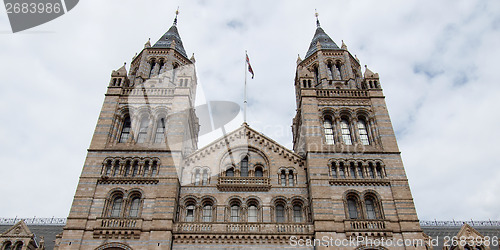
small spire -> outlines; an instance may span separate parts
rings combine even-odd
[[[347,50],[347,47],[343,40],[342,39],[342,43],[341,48]]]
[[[179,12],[179,5],[175,13],[176,14],[175,17],[173,24],[175,27],[177,24],[177,19]]]
[[[319,29],[320,25],[319,18],[318,17],[319,15],[316,9],[315,10],[315,14],[317,26]]]

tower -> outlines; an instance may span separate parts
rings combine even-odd
[[[422,239],[422,234],[400,154],[384,98],[378,75],[366,68],[363,76],[359,60],[350,53],[344,43],[339,47],[324,31],[317,19],[317,28],[304,59],[298,58],[295,81],[297,111],[293,123],[293,135],[294,151],[303,157],[306,163],[308,188],[315,233],[313,238],[320,239],[325,236],[329,238],[342,239],[361,236],[376,239],[386,238],[396,241]],[[415,243],[400,248],[412,249]]]
[[[128,74],[125,65],[112,72],[104,102],[88,152],[66,226],[56,242],[56,249],[161,249],[170,248],[179,189],[178,168],[184,156],[197,149],[198,121],[193,108],[197,83],[193,57],[188,58],[178,32],[176,16],[173,24],[165,34],[153,45],[148,41],[140,53],[133,57]]]

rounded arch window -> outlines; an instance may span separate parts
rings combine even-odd
[[[239,222],[240,220],[240,203],[238,201],[234,201],[230,203],[230,222]]]
[[[127,114],[124,119],[121,133],[119,142],[122,143],[123,143],[127,142],[130,136],[131,128],[131,120],[129,115]]]
[[[365,117],[359,117],[358,120],[357,124],[360,138],[361,143],[364,145],[369,145],[369,139],[368,135],[367,124],[364,118]]]
[[[186,207],[185,220],[187,222],[194,222],[195,218],[195,205],[194,201],[189,201],[186,203]]]
[[[120,217],[121,215],[122,208],[123,204],[123,198],[122,194],[116,194],[112,200],[111,208],[110,213],[110,217]]]
[[[248,163],[248,156],[245,156],[241,161],[240,165],[241,175],[243,177],[247,177],[249,172]]]
[[[275,218],[277,223],[284,223],[285,221],[285,203],[282,201],[277,201],[275,207]]]
[[[213,202],[209,200],[203,203],[203,207],[202,218],[203,222],[212,222],[213,218],[212,213],[213,215]]]
[[[15,250],[22,250],[23,246],[23,242],[17,242],[15,248]]]
[[[357,197],[353,195],[349,195],[351,196],[348,196],[347,200],[348,218],[351,219],[359,219],[359,212],[358,214],[359,203]]]
[[[303,217],[302,208],[303,208],[302,204],[297,202],[293,206],[293,216],[294,222],[299,223],[301,223],[303,221]]]
[[[129,215],[131,217],[138,217],[138,213],[139,214],[141,200],[140,197],[136,196],[131,199]]]
[[[252,201],[248,202],[248,217],[247,221],[250,222],[258,222],[258,202],[254,200],[250,200]]]
[[[255,169],[255,177],[263,177],[263,170],[262,166],[257,166]]]
[[[229,177],[233,177],[234,175],[234,168],[230,168],[226,170],[226,176]]]
[[[2,249],[7,250],[12,250],[12,243],[10,241],[6,241],[8,242],[5,242]]]
[[[349,121],[347,118],[343,117],[341,120],[340,124],[342,136],[343,140],[346,145],[352,145],[351,135]]]
[[[323,126],[324,128],[325,140],[326,144],[331,145],[335,144],[334,143],[333,121],[331,117],[332,116],[326,115],[328,116],[324,116]]]

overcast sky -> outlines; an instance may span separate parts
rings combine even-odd
[[[293,85],[297,56],[304,57],[315,30],[314,8],[318,9],[323,30],[339,45],[343,39],[350,52],[373,71],[378,72],[399,144],[420,220],[446,220],[451,219],[500,220],[500,150],[499,113],[500,87],[498,73],[500,53],[500,1],[445,0],[311,1],[192,1],[84,0],[63,17],[21,33],[12,34],[5,11],[0,11],[0,50],[1,66],[0,117],[0,192],[3,198],[0,207],[0,217],[67,217],[104,96],[111,71],[129,62],[150,37],[153,43],[171,26],[176,7],[180,6],[178,29],[188,55],[195,54],[199,82],[207,99],[243,102],[244,51],[248,50],[256,78],[249,81],[249,100],[248,123],[254,128],[291,149],[291,122],[296,110]],[[234,129],[242,122],[236,122],[230,130]]]

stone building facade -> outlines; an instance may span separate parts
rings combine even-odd
[[[326,34],[317,21],[317,29],[304,59],[298,58],[295,81],[297,112],[293,122],[293,150],[288,149],[245,124],[199,150],[197,144],[201,120],[210,113],[199,112],[194,106],[197,83],[194,57],[187,56],[177,29],[177,17],[172,27],[153,45],[148,41],[141,52],[133,58],[128,73],[125,66],[112,72],[105,98],[66,225],[56,241],[55,249],[262,249],[296,248],[301,249],[326,249],[328,244],[335,249],[426,249],[425,244],[419,246],[417,241],[427,239],[421,230],[393,129],[386,106],[378,74],[366,69],[363,75],[360,61],[351,55],[344,43],[340,47]],[[371,246],[368,240],[383,239],[412,243],[404,246]],[[366,240],[354,245],[343,245],[348,239],[358,237]]]

